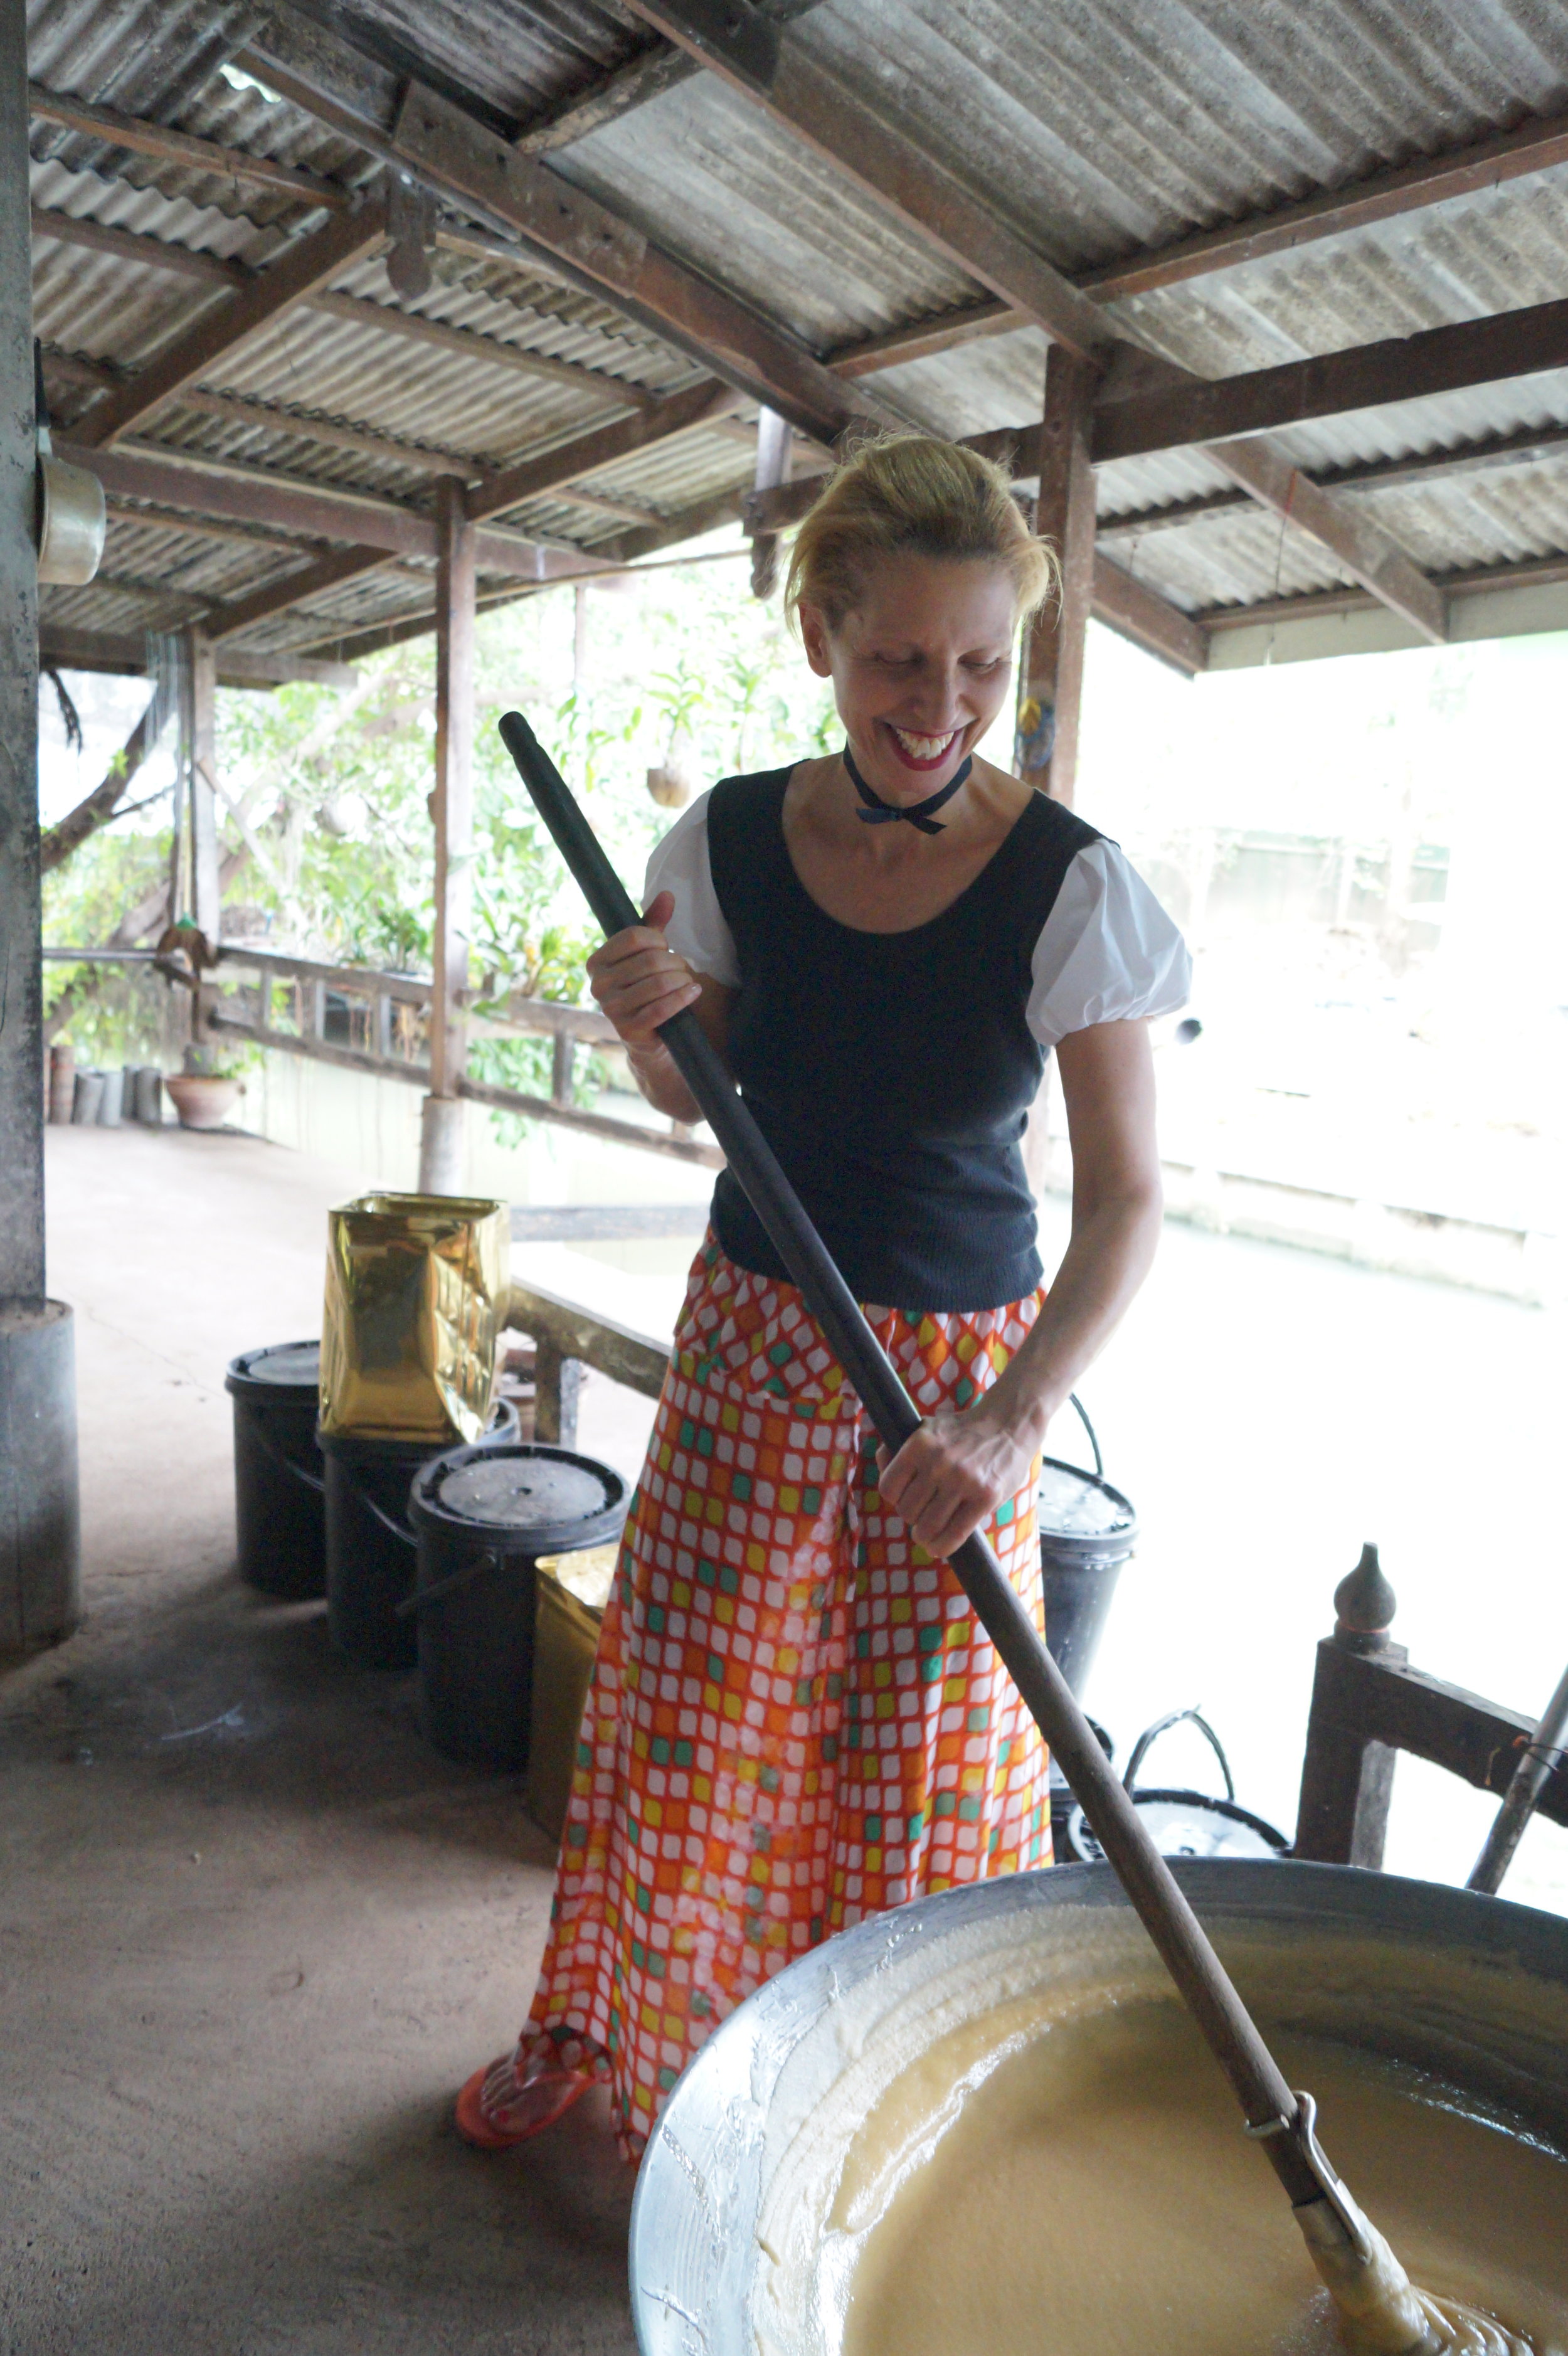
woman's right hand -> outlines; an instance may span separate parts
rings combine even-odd
[[[628,1047],[662,1046],[656,1035],[660,1025],[701,997],[701,988],[688,965],[669,948],[663,931],[674,912],[674,894],[661,892],[647,909],[644,923],[612,937],[589,957],[586,968],[593,997]]]

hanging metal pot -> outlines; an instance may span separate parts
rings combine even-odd
[[[37,460],[37,578],[42,583],[81,586],[92,581],[100,566],[105,540],[106,515],[103,487],[97,475],[41,451]]]

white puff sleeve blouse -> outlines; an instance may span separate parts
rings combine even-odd
[[[1190,994],[1191,961],[1181,934],[1119,847],[1103,837],[1079,852],[1069,868],[1034,948],[1026,1020],[1032,1035],[1049,1051],[1069,1033],[1102,1023],[1160,1016],[1179,1011]],[[741,980],[734,944],[714,890],[708,845],[708,794],[688,808],[654,850],[646,870],[644,905],[664,890],[673,894],[676,908],[665,931],[670,947],[697,970],[732,989]]]

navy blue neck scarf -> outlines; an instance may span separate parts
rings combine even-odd
[[[903,821],[930,835],[945,830],[933,814],[952,798],[967,779],[973,766],[970,755],[965,758],[950,781],[934,794],[913,806],[901,807],[885,802],[864,779],[847,744],[841,755],[848,776],[863,806],[856,813],[860,821],[874,826]]]

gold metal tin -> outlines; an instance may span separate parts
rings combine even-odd
[[[507,1321],[510,1215],[505,1204],[481,1199],[375,1193],[331,1210],[321,1356],[321,1426],[327,1433],[457,1444],[481,1439],[491,1411],[499,1335]]]

